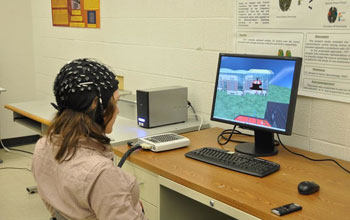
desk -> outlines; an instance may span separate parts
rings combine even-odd
[[[135,173],[140,183],[141,192],[140,197],[147,201],[147,194],[153,194],[153,201],[152,219],[168,220],[175,219],[233,219],[232,217],[240,219],[282,219],[270,212],[272,208],[293,202],[300,204],[303,208],[302,210],[282,217],[284,219],[312,219],[317,220],[328,219],[349,219],[350,209],[350,175],[331,162],[313,162],[289,153],[280,146],[279,153],[275,156],[265,158],[278,163],[282,166],[279,171],[263,178],[259,178],[217,167],[187,158],[183,155],[188,151],[205,146],[222,147],[216,143],[216,137],[223,130],[218,128],[211,128],[196,132],[182,134],[192,140],[189,147],[166,152],[155,153],[148,151],[138,151],[133,153],[127,161],[125,169]],[[298,183],[305,180],[314,181],[320,185],[320,191],[312,195],[307,196],[298,194],[297,189]],[[121,157],[128,148],[126,145],[112,148],[117,157]],[[315,158],[324,158],[324,156],[294,148],[290,148],[294,151]],[[149,186],[144,174],[140,175],[140,170],[150,174],[153,182]],[[231,142],[223,147],[232,151],[235,144]],[[349,169],[350,162],[336,160]],[[217,213],[212,214],[206,209],[214,209]],[[249,137],[239,137],[243,140],[249,140]],[[219,213],[225,213],[222,217]]]
[[[0,95],[1,93],[6,91],[4,88],[0,87]],[[1,127],[0,128],[0,141],[1,139]],[[0,157],[0,163],[4,162],[2,161]],[[1,122],[0,125],[1,126]],[[0,101],[0,103],[1,103],[1,102]],[[2,143],[2,142],[1,141],[1,143]]]
[[[161,133],[170,132],[180,133],[179,134],[196,130],[199,128],[200,124],[194,117],[183,123],[180,123],[164,126],[148,129],[139,127],[135,119],[126,118],[119,115],[117,118],[113,128],[113,132],[107,136],[111,138],[111,145],[120,145],[125,144],[129,141],[134,141],[138,138]],[[5,107],[13,112],[14,121],[30,128],[40,134],[44,134],[49,126],[57,111],[50,104],[55,99],[46,99],[38,101],[31,101],[4,105]],[[203,123],[201,127],[203,129],[209,127],[209,123]],[[120,100],[117,105],[123,104]]]

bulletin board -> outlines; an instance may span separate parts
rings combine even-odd
[[[51,0],[52,16],[52,20],[53,26],[75,27],[86,28],[100,28],[100,0]]]
[[[298,94],[301,95],[350,103],[350,1],[326,0],[321,1],[311,0],[237,0],[235,6],[235,28],[234,39],[235,51],[238,53],[256,53],[268,55],[289,56],[303,57],[303,62]]]

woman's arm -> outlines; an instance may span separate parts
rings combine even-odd
[[[104,169],[96,179],[90,190],[88,198],[90,206],[96,215],[98,219],[110,220],[115,219],[138,219],[146,219],[142,210],[141,205],[139,201],[139,192],[138,185],[135,178],[130,176],[120,169],[115,167],[109,167],[111,168]]]

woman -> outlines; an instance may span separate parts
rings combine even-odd
[[[88,59],[78,59],[67,64],[61,69],[54,82],[54,92],[57,104],[52,104],[58,111],[46,135],[37,142],[33,158],[32,168],[40,196],[53,216],[57,213],[68,219],[98,219],[102,220],[117,219],[127,220],[132,219],[145,219],[141,203],[139,201],[139,189],[135,178],[125,173],[120,168],[114,167],[112,159],[113,155],[109,145],[111,140],[105,135],[111,133],[116,117],[119,112],[117,105],[119,96],[118,83],[113,72],[101,63]]]

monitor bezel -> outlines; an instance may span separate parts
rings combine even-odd
[[[216,77],[215,81],[214,94],[212,102],[211,117],[209,118],[213,121],[215,121],[228,124],[237,125],[242,128],[250,129],[255,130],[268,131],[274,133],[284,134],[287,135],[291,135],[292,131],[293,124],[296,104],[297,96],[299,85],[300,76],[302,64],[302,57],[288,57],[265,55],[246,54],[226,53],[219,53],[219,57],[218,61]],[[277,129],[256,126],[250,124],[242,123],[235,121],[226,120],[214,117],[214,113],[216,98],[217,89],[220,71],[222,57],[226,56],[233,57],[252,58],[263,59],[286,60],[290,60],[295,61],[295,66],[292,85],[289,105],[288,109],[287,120],[286,124],[285,131]]]

